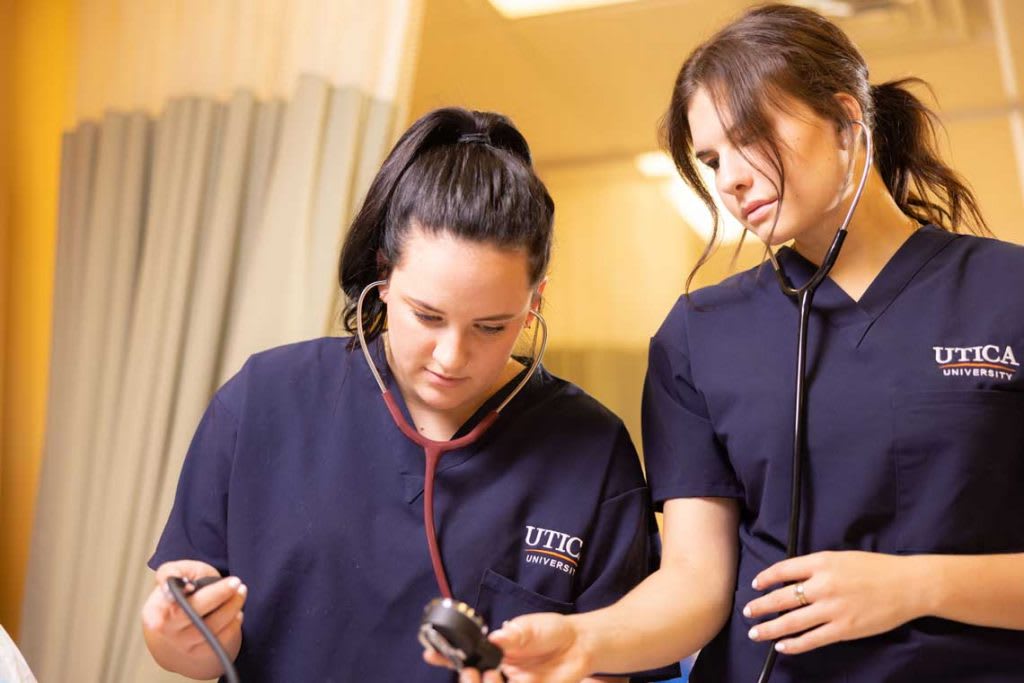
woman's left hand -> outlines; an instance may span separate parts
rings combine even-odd
[[[788,654],[799,654],[836,642],[862,638],[888,631],[924,614],[915,588],[922,579],[915,573],[916,565],[911,557],[856,551],[826,551],[781,561],[758,574],[753,583],[754,588],[762,591],[780,586],[746,605],[743,612],[746,617],[755,618],[776,613],[782,614],[751,629],[748,636],[757,641],[777,641],[776,650]]]

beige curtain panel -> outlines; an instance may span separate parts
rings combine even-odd
[[[208,98],[175,98],[156,119],[143,114],[107,114],[100,123],[84,122],[64,137],[51,379],[45,450],[24,607],[22,649],[39,680],[97,682],[176,680],[151,664],[141,639],[138,612],[153,579],[145,566],[170,507],[178,474],[190,437],[213,390],[251,354],[265,347],[328,333],[336,319],[334,269],[344,229],[390,142],[395,106],[356,87],[333,87],[319,77],[305,76],[290,102],[258,100],[249,92],[239,92],[226,103]]]
[[[142,643],[137,613],[153,582],[146,565],[169,511],[185,450],[212,393],[253,351],[337,331],[336,259],[345,228],[391,142],[400,107],[402,66],[409,58],[408,38],[418,19],[417,2],[296,2],[215,3],[213,11],[197,2],[161,3],[147,1],[121,4],[120,29],[91,60],[83,59],[83,82],[100,69],[145,47],[139,36],[146,9],[167,13],[166,6],[218,14],[217,27],[259,28],[264,37],[276,27],[282,35],[269,83],[254,83],[254,75],[228,74],[249,86],[228,97],[186,96],[171,98],[159,115],[110,113],[77,126],[63,138],[51,369],[45,447],[24,607],[22,649],[40,681],[120,682],[179,680],[155,668]],[[288,102],[264,95],[297,64],[331,76],[303,75]],[[149,62],[169,90],[210,92],[219,88],[189,87],[170,76],[173,58]],[[153,91],[124,86],[116,99],[154,112]],[[174,11],[179,41],[157,52],[176,53],[189,35],[187,13]],[[236,58],[257,45],[226,31]],[[96,44],[102,32],[83,21],[83,45]],[[350,79],[354,64],[368,71]]]

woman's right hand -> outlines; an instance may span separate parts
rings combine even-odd
[[[144,634],[147,645],[154,658],[163,668],[195,678],[215,678],[223,673],[221,664],[203,636],[168,592],[166,583],[169,578],[180,577],[195,580],[209,576],[220,577],[219,572],[209,564],[192,560],[181,560],[161,564],[155,575],[155,586],[144,604],[141,614]],[[223,580],[215,582],[188,596],[188,601],[218,639],[232,660],[237,656],[241,645],[243,609],[248,588],[236,577],[228,577]]]

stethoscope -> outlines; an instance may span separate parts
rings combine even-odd
[[[494,669],[500,664],[502,651],[486,639],[487,629],[482,620],[469,605],[453,598],[443,564],[437,539],[433,506],[434,482],[438,463],[444,453],[466,447],[475,442],[492,426],[501,411],[515,398],[531,379],[539,367],[547,346],[548,332],[546,322],[539,312],[531,308],[529,313],[537,319],[541,333],[540,350],[535,353],[528,369],[516,386],[498,406],[486,414],[469,433],[454,440],[440,441],[426,438],[408,423],[377,369],[365,338],[362,312],[365,296],[375,288],[387,283],[384,279],[369,284],[361,291],[356,308],[356,330],[365,359],[380,390],[385,404],[395,424],[404,435],[425,450],[424,504],[423,509],[425,533],[435,578],[442,597],[431,601],[425,608],[419,631],[420,642],[448,659],[458,671],[467,666],[483,670]]]
[[[794,287],[770,248],[768,253],[783,294],[798,300],[799,309],[793,443],[793,458],[791,492],[791,505],[787,537],[787,559],[797,556],[801,511],[803,463],[805,459],[806,401],[806,353],[809,317],[814,294],[832,269],[838,257],[847,233],[847,229],[864,190],[873,161],[873,145],[872,132],[862,120],[852,120],[851,123],[860,127],[864,133],[866,156],[864,168],[856,191],[846,215],[826,253],[821,265],[806,283],[799,287]],[[777,658],[777,652],[773,641],[757,683],[767,683]]]
[[[368,365],[382,393],[383,399],[394,422],[405,436],[423,448],[426,456],[424,494],[424,518],[427,541],[434,573],[442,598],[433,600],[425,607],[419,630],[419,641],[448,659],[458,671],[467,666],[483,670],[496,669],[501,662],[502,650],[487,640],[487,629],[483,621],[469,605],[453,598],[438,546],[433,509],[433,490],[437,464],[444,453],[466,447],[478,440],[496,420],[499,414],[527,384],[539,367],[547,346],[548,332],[546,322],[537,310],[529,310],[539,323],[541,335],[539,352],[535,353],[529,369],[512,391],[497,407],[484,416],[468,434],[451,441],[435,441],[422,436],[406,421],[393,396],[384,383],[374,363],[365,339],[362,314],[364,298],[371,290],[386,283],[382,280],[371,283],[363,289],[357,303],[357,335]],[[167,591],[205,638],[219,660],[229,683],[237,683],[239,678],[231,660],[215,636],[187,600],[187,596],[221,578],[207,577],[195,580],[184,577],[172,577],[166,584]]]

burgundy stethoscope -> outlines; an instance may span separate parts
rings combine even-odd
[[[482,620],[469,605],[454,599],[444,568],[437,539],[433,507],[434,480],[438,463],[444,453],[466,447],[477,441],[496,420],[499,414],[526,385],[539,367],[547,346],[548,334],[546,322],[535,309],[529,311],[538,321],[541,333],[539,352],[534,353],[529,369],[508,396],[495,408],[486,414],[470,432],[455,440],[439,441],[426,438],[408,423],[376,367],[365,339],[362,313],[364,300],[371,290],[385,284],[387,280],[380,280],[367,285],[360,294],[356,310],[357,335],[367,363],[381,391],[383,400],[395,424],[405,436],[424,450],[425,457],[424,505],[423,509],[425,532],[433,570],[442,597],[431,601],[425,608],[419,631],[420,643],[448,659],[458,671],[467,666],[482,670],[495,669],[501,663],[502,651],[486,639],[487,629]]]

